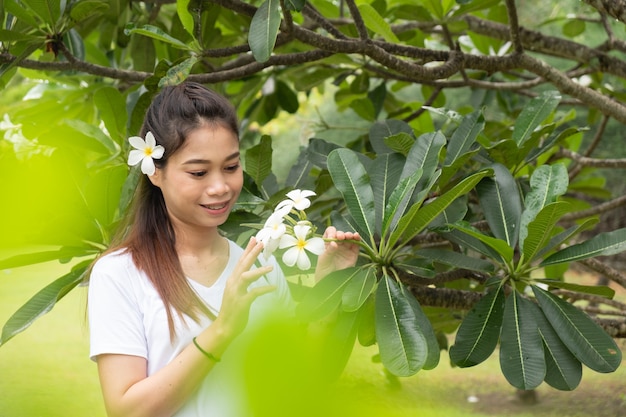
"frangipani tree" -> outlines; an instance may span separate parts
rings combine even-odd
[[[244,125],[246,184],[239,205],[223,230],[235,239],[254,233],[247,224],[260,224],[291,189],[309,189],[317,194],[307,216],[317,226],[332,224],[362,234],[362,259],[355,268],[335,273],[299,294],[298,317],[310,321],[334,313],[342,341],[339,368],[348,356],[355,338],[367,345],[377,342],[383,364],[398,376],[436,367],[449,334],[457,334],[449,356],[458,366],[473,366],[490,356],[499,343],[504,376],[516,387],[530,389],[544,381],[562,390],[576,388],[582,364],[600,372],[612,372],[622,360],[612,337],[625,337],[624,322],[616,313],[626,310],[608,287],[586,287],[566,281],[563,271],[574,261],[603,272],[617,285],[626,286],[625,276],[595,259],[624,250],[624,229],[587,238],[599,215],[621,205],[625,198],[609,195],[592,167],[626,167],[622,160],[594,158],[593,153],[615,121],[626,122],[626,109],[620,102],[624,80],[621,32],[624,2],[588,1],[589,6],[489,0],[457,1],[346,1],[305,0],[136,2],[121,0],[40,1],[6,0],[0,6],[0,81],[6,89],[38,100],[20,101],[4,109],[11,138],[18,134],[36,150],[53,149],[51,159],[68,152],[83,164],[66,178],[81,209],[74,233],[47,234],[45,242],[57,248],[40,252],[26,251],[0,260],[1,269],[53,260],[77,260],[69,271],[33,296],[4,326],[0,342],[5,343],[54,306],[57,301],[82,282],[90,261],[107,247],[139,174],[126,166],[130,136],[135,136],[147,104],[161,86],[189,79],[210,84],[235,102]],[[305,102],[319,93],[334,106],[321,116],[286,176],[275,176],[273,138],[254,133],[283,111],[292,114],[305,111]],[[330,125],[326,119],[339,112],[347,123],[368,128],[347,138],[343,126]],[[595,20],[573,19],[569,13],[598,13]],[[528,22],[543,21],[543,31],[523,27],[525,15]],[[531,16],[532,9],[550,12],[549,18]],[[17,142],[4,141],[4,150],[14,152]],[[592,310],[580,300],[608,307]],[[597,207],[590,207],[590,197],[603,199]],[[5,245],[16,241],[8,234]]]

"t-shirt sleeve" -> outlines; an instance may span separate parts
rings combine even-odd
[[[109,255],[98,260],[92,269],[89,282],[88,297],[88,310],[90,334],[90,358],[94,361],[99,354],[121,354],[137,356],[147,358],[147,347],[141,306],[137,298],[138,272],[128,255]]]

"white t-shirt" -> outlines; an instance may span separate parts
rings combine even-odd
[[[165,306],[146,274],[138,270],[129,253],[118,251],[100,258],[94,265],[89,282],[88,305],[90,332],[90,357],[94,360],[99,354],[119,354],[139,356],[147,359],[148,368],[147,373],[151,375],[174,359],[212,321],[205,317],[200,324],[187,317],[184,324],[177,314],[173,314],[177,338],[171,343]],[[237,343],[246,337],[239,336],[224,354],[221,360],[207,376],[198,391],[175,416],[180,417],[204,417],[208,416],[227,417],[238,417],[246,415],[241,402],[243,388],[238,378],[242,370],[240,365],[242,361],[237,359]],[[290,297],[287,283],[275,259],[271,258],[267,263],[273,264],[273,271],[266,275],[270,284],[278,286],[276,290],[258,298],[252,305],[247,331],[278,306],[290,309]],[[191,286],[215,314],[219,313],[225,284],[244,250],[230,240],[229,261],[221,275],[210,288],[189,279]],[[250,286],[267,285],[263,277]],[[263,256],[258,259],[263,263]]]

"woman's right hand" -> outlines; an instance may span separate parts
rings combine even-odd
[[[220,333],[228,340],[232,340],[245,329],[248,322],[251,305],[256,298],[277,288],[271,285],[259,286],[248,289],[251,284],[273,269],[271,265],[251,269],[263,249],[263,244],[252,237],[244,251],[233,272],[226,282],[221,308],[217,318],[211,326],[217,326]]]

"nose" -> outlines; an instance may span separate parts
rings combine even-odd
[[[228,183],[223,175],[219,174],[214,174],[216,175],[210,176],[206,189],[206,194],[213,196],[220,196],[224,195],[229,192],[230,186],[229,188]]]

